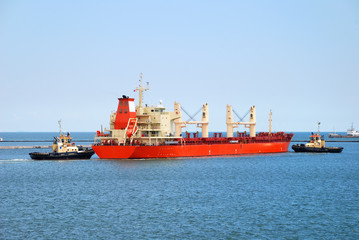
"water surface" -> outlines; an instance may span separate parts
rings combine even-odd
[[[138,160],[124,161],[94,159],[74,161],[31,161],[27,153],[32,149],[0,150],[0,239],[57,239],[61,238],[82,239],[359,239],[359,143],[346,143],[328,143],[328,145],[343,146],[345,150],[340,154],[317,154],[291,152],[279,154],[245,155],[237,157],[221,157],[203,158]]]

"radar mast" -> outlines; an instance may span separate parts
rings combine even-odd
[[[143,92],[144,91],[150,90],[149,89],[149,82],[147,82],[147,85],[145,89],[142,85],[142,77],[143,75],[141,71],[140,78],[140,84],[137,88],[136,86],[136,90],[134,90],[139,92],[139,106],[137,107],[142,108]]]

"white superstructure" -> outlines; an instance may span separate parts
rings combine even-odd
[[[353,126],[353,122],[351,128],[347,130],[347,134],[348,136],[359,137],[359,131],[356,131]]]

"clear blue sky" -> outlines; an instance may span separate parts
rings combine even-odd
[[[101,125],[108,126],[110,112],[117,108],[117,98],[124,94],[138,98],[133,91],[138,83],[139,73],[143,72],[144,81],[150,82],[150,91],[145,94],[144,103],[157,104],[161,98],[168,110],[173,110],[173,101],[179,101],[187,111],[194,113],[204,103],[209,102],[210,118],[210,131],[225,131],[226,104],[231,104],[236,111],[244,115],[252,104],[257,106],[257,131],[266,131],[268,127],[268,112],[272,108],[274,131],[311,131],[316,129],[316,122],[322,122],[322,131],[344,131],[353,123],[359,129],[359,1],[267,1],[89,1],[1,0],[0,5],[0,131],[57,131],[57,120],[62,119],[64,129],[68,131],[96,131]]]

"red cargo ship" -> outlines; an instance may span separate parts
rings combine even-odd
[[[193,121],[182,121],[182,113],[180,104],[175,102],[173,112],[166,112],[161,100],[159,105],[153,106],[142,105],[142,97],[143,91],[149,90],[148,83],[146,89],[142,85],[142,75],[141,73],[140,84],[136,89],[139,93],[139,105],[135,106],[134,99],[124,96],[118,99],[119,101],[117,111],[110,116],[110,128],[104,132],[98,130],[95,139],[95,143],[92,147],[96,154],[102,159],[129,159],[162,158],[190,157],[232,155],[287,152],[293,134],[287,134],[283,132],[271,133],[271,112],[269,122],[269,132],[263,132],[256,134],[255,130],[256,122],[255,106],[252,106],[250,110],[249,122],[233,122],[232,106],[227,105],[227,136],[223,138],[222,133],[214,133],[214,137],[209,137],[208,130],[209,119],[208,108],[208,104],[204,104],[202,108],[202,121],[196,121],[190,116]],[[191,134],[186,132],[183,138],[181,130],[189,124],[195,124],[202,129],[202,136],[199,136],[198,132]],[[233,136],[233,129],[240,125],[243,125],[249,129],[249,134],[237,132],[237,136]]]

